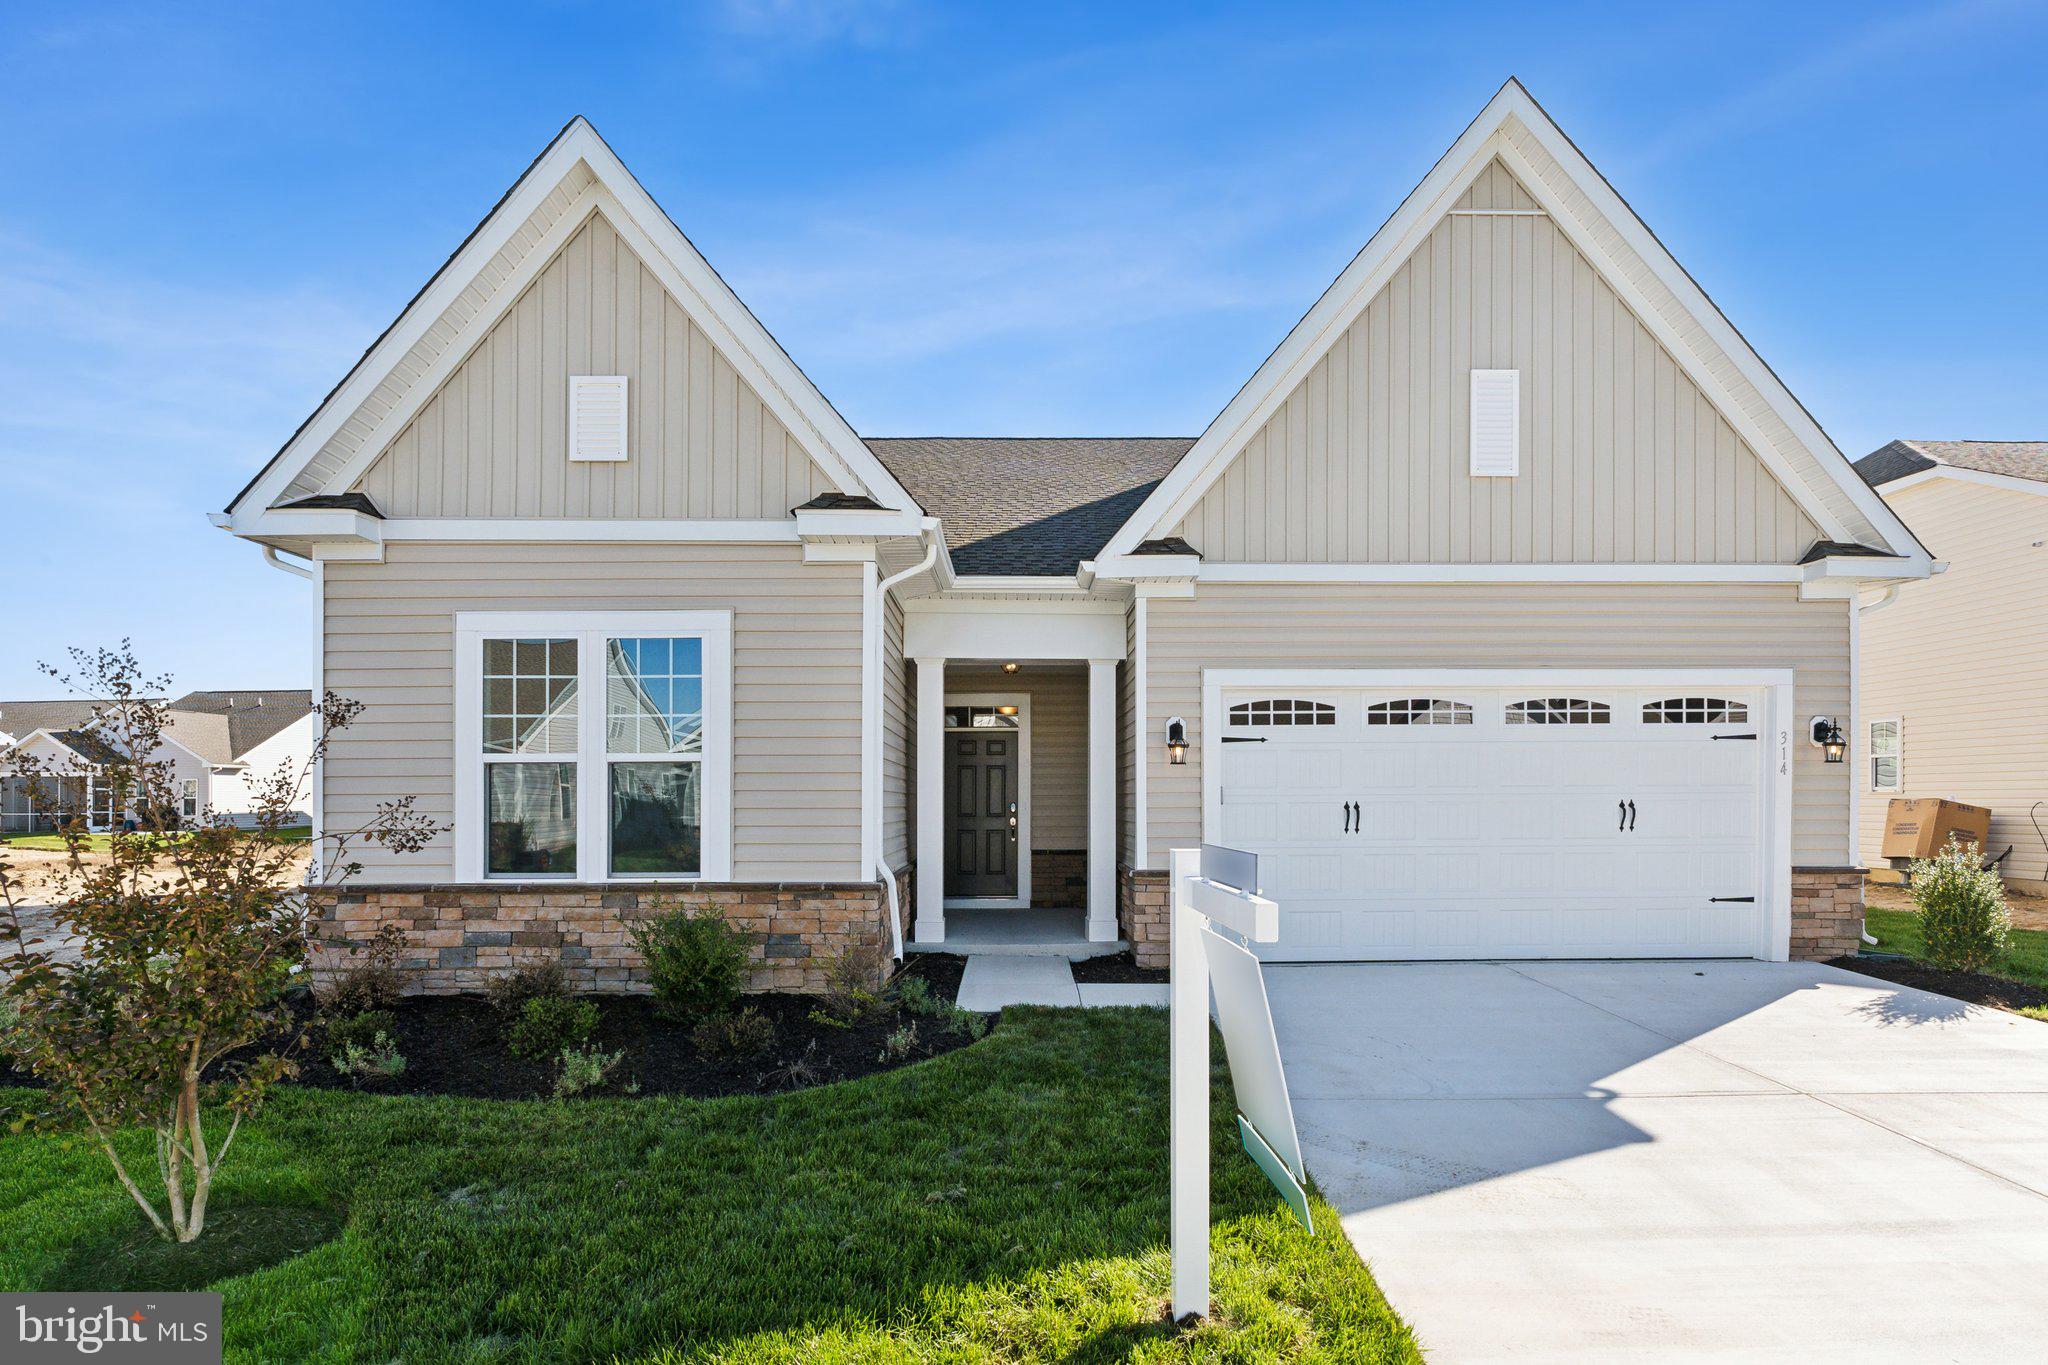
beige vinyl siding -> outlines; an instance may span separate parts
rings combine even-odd
[[[911,717],[913,698],[909,666],[904,655],[904,612],[901,602],[892,594],[885,596],[882,645],[883,805],[882,830],[882,854],[892,872],[912,862],[912,776],[914,772]]]
[[[1212,562],[1536,562],[1788,563],[1796,561],[1820,533],[1754,453],[1560,229],[1545,216],[1458,216],[1446,215],[1361,315],[1345,330],[1177,529]],[[1469,372],[1475,368],[1520,370],[1521,473],[1507,478],[1473,478],[1468,469]],[[1460,209],[1528,209],[1535,202],[1496,161],[1467,192]]]
[[[367,705],[359,720],[334,738],[324,766],[325,827],[331,832],[360,826],[380,802],[412,795],[421,813],[440,823],[453,822],[453,618],[462,611],[645,611],[730,609],[733,613],[733,870],[736,880],[866,880],[859,866],[861,595],[858,564],[805,565],[797,545],[394,543],[384,564],[334,562],[325,566],[325,687]],[[400,858],[364,852],[366,879],[379,882],[444,881],[454,878],[452,838],[443,836],[420,853]]]
[[[1138,606],[1135,602],[1126,611],[1126,657],[1119,668],[1117,704],[1118,712],[1117,762],[1119,787],[1118,832],[1118,862],[1122,867],[1140,866],[1134,854],[1137,841],[1136,759],[1137,722],[1136,682],[1139,657],[1137,619]]]
[[[1893,603],[1860,620],[1860,732],[1851,736],[1860,812],[1859,845],[1865,861],[1880,866],[1881,825],[1888,801],[1896,797],[1941,797],[1992,809],[1991,851],[2013,848],[2006,875],[2028,882],[2048,881],[2043,845],[2028,815],[2033,803],[2048,800],[2048,546],[2048,496],[1937,478],[1888,499],[1948,572],[1907,586]],[[1903,720],[1902,790],[1876,794],[1870,790],[1868,725],[1890,717]]]
[[[593,213],[356,485],[393,517],[778,518],[833,485],[696,323],[603,217]],[[567,457],[566,391],[571,374],[622,374],[628,377],[628,460],[618,463],[571,462]]]
[[[1025,665],[1020,674],[1004,675],[999,668],[947,667],[947,694],[1022,694],[1030,698],[1031,844],[1034,851],[1084,851],[1087,841],[1087,667],[1059,668],[1052,665]]]
[[[580,194],[594,182],[594,175],[580,160],[430,326],[381,382],[296,475],[280,501],[316,494],[371,440],[377,424],[402,403],[413,384],[445,354],[471,320],[494,305],[502,289],[551,229],[569,213]]]
[[[1357,668],[1793,668],[1795,715],[1847,714],[1849,698],[1849,606],[1843,601],[1801,602],[1790,585],[1668,586],[1494,585],[1204,585],[1194,599],[1159,599],[1148,602],[1147,727],[1155,733],[1176,713],[1188,721],[1191,749],[1185,766],[1169,766],[1161,746],[1146,745],[1140,757],[1148,765],[1149,867],[1161,867],[1170,848],[1195,846],[1202,839],[1202,675],[1204,669]],[[1793,857],[1798,865],[1840,865],[1848,851],[1852,800],[1846,765],[1826,766],[1819,749],[1794,744]]]

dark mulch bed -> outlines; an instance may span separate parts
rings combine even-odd
[[[1072,963],[1074,979],[1080,984],[1168,984],[1170,977],[1168,970],[1156,968],[1142,968],[1136,965],[1133,952],[1127,950],[1121,953],[1078,960]]]
[[[938,1018],[910,1014],[894,1002],[867,1018],[844,1026],[819,1020],[821,998],[812,995],[762,994],[745,996],[741,1005],[757,1009],[774,1024],[774,1044],[763,1054],[748,1057],[704,1056],[691,1038],[695,1026],[660,1018],[645,996],[593,996],[602,1019],[594,1043],[607,1052],[625,1051],[626,1057],[602,1093],[707,1097],[788,1091],[893,1069],[955,1050],[974,1039]],[[300,1053],[300,1084],[316,1088],[357,1089],[372,1093],[528,1100],[553,1094],[553,1065],[514,1057],[505,1045],[506,1021],[480,996],[407,997],[396,1009],[398,1050],[407,1063],[402,1076],[359,1083],[335,1072],[320,1047],[317,1023],[309,1035],[310,1046]],[[950,1004],[956,997],[965,960],[952,955],[909,956],[901,974],[924,978],[934,999]],[[905,1026],[916,1027],[916,1044],[901,1057],[883,1060],[886,1039]],[[35,1086],[37,1081],[0,1063],[0,1085]]]
[[[2048,988],[1970,972],[1944,970],[1909,959],[1878,955],[1852,955],[1834,958],[1829,965],[1973,1003],[2009,1010],[2048,1005]]]

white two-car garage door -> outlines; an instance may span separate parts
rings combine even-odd
[[[1762,952],[1763,851],[1764,689],[1580,688],[1554,684],[1541,689],[1435,687],[1390,689],[1291,687],[1222,690],[1216,697],[1212,838],[1259,854],[1262,889],[1282,906],[1282,939],[1263,955],[1278,960],[1749,956]]]

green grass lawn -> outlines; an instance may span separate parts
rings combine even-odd
[[[1166,1016],[1160,1011],[1011,1009],[987,1040],[935,1060],[862,1080],[774,1097],[509,1103],[398,1098],[288,1088],[237,1141],[215,1205],[331,1207],[346,1214],[341,1236],[287,1262],[222,1280],[229,1359],[465,1361],[1416,1361],[1413,1341],[1345,1240],[1333,1209],[1316,1203],[1317,1235],[1302,1231],[1237,1146],[1219,1060],[1214,1129],[1214,1317],[1190,1333],[1167,1326]],[[0,1290],[27,1290],[74,1275],[79,1252],[140,1222],[100,1157],[48,1137],[0,1137]]]
[[[32,850],[67,852],[67,846],[62,836],[54,833],[0,834],[0,846]],[[268,836],[278,842],[307,842],[310,838],[310,826],[285,827]],[[88,851],[107,852],[116,835],[103,833],[85,836],[84,845]]]
[[[1873,951],[1897,954],[1925,961],[1926,953],[1919,917],[1914,911],[1872,908],[1865,911],[1867,931],[1880,941]],[[2048,931],[2014,929],[2011,935],[2010,950],[2005,960],[1989,970],[1988,974],[2010,980],[2048,987]]]

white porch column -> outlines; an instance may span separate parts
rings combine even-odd
[[[1088,757],[1087,938],[1094,942],[1111,942],[1117,938],[1116,836],[1114,827],[1117,735],[1116,659],[1092,659],[1089,665]]]
[[[914,939],[920,943],[939,943],[944,941],[944,859],[945,657],[918,656],[916,661],[916,861],[914,891],[915,914]]]

